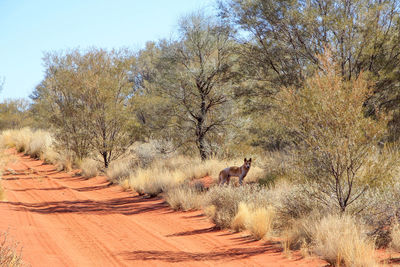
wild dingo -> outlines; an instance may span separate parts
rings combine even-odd
[[[229,186],[230,178],[231,177],[239,177],[239,184],[242,185],[243,180],[249,171],[251,164],[252,159],[246,160],[248,159],[244,158],[244,163],[243,165],[239,167],[235,166],[229,167],[222,170],[219,175],[219,184],[224,184],[226,181]]]

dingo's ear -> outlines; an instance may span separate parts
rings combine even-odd
[[[248,159],[244,158],[244,162],[248,161],[246,160]]]
[[[250,158],[249,161],[250,163],[252,160],[252,158]]]

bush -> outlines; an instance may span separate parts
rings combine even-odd
[[[370,185],[383,180],[392,175],[392,171],[397,165],[392,161],[383,162],[379,157],[386,154],[381,151],[378,145],[385,135],[387,118],[381,113],[374,114],[377,119],[365,116],[364,106],[367,100],[372,95],[371,85],[363,75],[346,82],[339,73],[338,68],[329,52],[320,58],[322,68],[313,76],[305,81],[303,88],[282,88],[277,97],[277,104],[279,120],[296,138],[296,155],[298,170],[298,177],[314,183],[316,190],[309,196],[319,201],[329,201],[334,198],[339,209],[343,212],[351,205],[358,201],[360,196],[366,192]]]

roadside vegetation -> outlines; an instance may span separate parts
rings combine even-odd
[[[9,238],[9,234],[6,232],[2,232],[4,233],[0,233],[0,266],[14,267],[18,267],[25,266],[25,265],[22,260],[21,248],[20,250],[18,245],[19,244],[13,241]]]
[[[147,43],[141,50],[89,48],[46,53],[44,57],[45,77],[32,93],[30,101],[9,99],[0,105],[0,144],[57,166],[59,170],[81,169],[81,174],[87,178],[101,174],[128,190],[152,197],[161,194],[173,209],[184,211],[202,209],[216,227],[247,232],[254,239],[279,239],[286,254],[299,249],[305,255],[316,255],[337,266],[378,266],[374,252],[378,247],[400,252],[400,204],[399,104],[400,28],[400,5],[398,1],[293,1],[289,2],[224,0],[218,3],[218,17],[208,16],[199,11],[180,18],[176,38]],[[217,186],[218,173],[227,166],[241,166],[245,157],[254,159],[243,186],[237,186],[237,179],[229,186]]]

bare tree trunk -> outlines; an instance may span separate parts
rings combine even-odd
[[[103,160],[105,168],[108,168],[109,164],[109,160],[108,153],[105,151],[101,153],[103,157]]]

